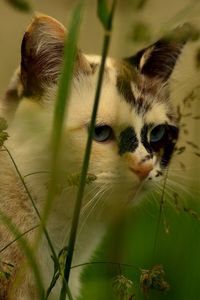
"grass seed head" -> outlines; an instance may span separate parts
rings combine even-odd
[[[151,291],[149,290],[156,290],[162,292],[166,292],[169,290],[170,286],[166,280],[165,279],[165,273],[162,265],[155,265],[152,269],[148,270],[142,270],[141,273],[140,280],[140,284],[142,292],[146,295]]]

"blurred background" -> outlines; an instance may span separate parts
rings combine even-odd
[[[159,203],[161,195],[157,194],[148,195],[140,206],[111,231],[105,239],[103,246],[99,248],[95,260],[108,261],[121,261],[135,266],[132,267],[114,266],[107,264],[99,266],[93,265],[83,275],[84,280],[82,300],[91,299],[100,300],[117,299],[121,300],[146,299],[146,294],[142,293],[140,281],[141,269],[150,268],[158,264],[163,264],[170,284],[170,292],[166,294],[154,292],[149,295],[150,300],[164,299],[169,300],[198,300],[200,293],[200,261],[199,257],[200,249],[200,215],[199,195],[200,137],[199,133],[200,97],[199,79],[200,71],[200,41],[196,40],[185,47],[171,79],[171,96],[174,104],[179,106],[183,115],[181,137],[178,147],[185,148],[182,154],[175,156],[177,176],[172,179],[177,181],[177,186],[170,189],[166,195],[168,202],[161,217]],[[118,4],[114,22],[113,35],[109,54],[114,57],[124,57],[132,55],[138,50],[152,43],[165,32],[188,21],[200,30],[200,0],[118,0]],[[24,32],[32,17],[32,13],[24,13],[15,9],[5,0],[0,1],[0,95],[2,95],[13,72],[20,62],[20,50],[21,42]],[[93,0],[87,0],[79,40],[79,47],[87,54],[100,54],[102,45],[103,29],[96,15],[97,1]],[[69,22],[72,10],[77,1],[73,0],[29,0],[34,11],[44,13],[56,18],[66,26]],[[111,287],[113,278],[121,273],[133,282],[133,289],[120,297],[119,289],[115,296]]]
[[[162,0],[119,0],[115,17],[113,37],[110,52],[110,56],[123,57],[131,55],[137,50],[144,46],[146,46],[152,42],[165,31],[174,27],[187,21],[197,24],[199,23],[200,3],[198,0],[170,0],[166,1]],[[6,0],[0,0],[0,26],[1,30],[0,37],[0,52],[1,56],[0,63],[1,68],[0,77],[0,95],[4,91],[12,73],[19,63],[20,59],[20,47],[23,34],[27,26],[31,19],[31,13],[23,13],[11,7]],[[80,48],[86,53],[99,54],[101,50],[102,42],[102,27],[96,16],[96,0],[86,0],[86,7],[83,19],[79,43]],[[77,1],[73,0],[29,0],[34,11],[44,13],[54,17],[63,23],[67,28],[71,12]],[[192,61],[189,53],[184,59],[184,72],[179,72],[179,75],[183,76],[185,80],[190,81],[189,85],[194,82]]]

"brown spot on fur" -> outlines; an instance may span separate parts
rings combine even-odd
[[[133,94],[131,86],[131,82],[122,77],[118,76],[117,79],[117,84],[116,82],[117,88],[119,92],[128,103],[132,105],[135,105],[135,98]]]
[[[134,105],[135,103],[135,98],[132,90],[131,83],[132,82],[134,82],[135,83],[137,79],[137,73],[132,66],[125,61],[121,60],[119,61],[114,61],[114,67],[116,68],[117,72],[117,78],[116,85],[119,92],[123,97],[129,104]]]
[[[138,99],[137,97],[136,106],[135,104],[135,109],[138,114],[144,114],[148,112],[152,107],[152,103],[149,102],[145,100],[146,99],[142,96],[141,95]]]

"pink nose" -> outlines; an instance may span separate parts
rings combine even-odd
[[[149,174],[152,169],[153,169],[153,165],[150,163],[143,163],[145,164],[141,164],[134,168],[131,167],[130,169],[142,180],[146,178]]]

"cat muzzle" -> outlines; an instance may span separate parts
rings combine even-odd
[[[140,180],[144,180],[149,174],[153,168],[153,165],[151,163],[147,163],[149,164],[138,165],[138,167],[130,167],[130,170],[138,176]]]

